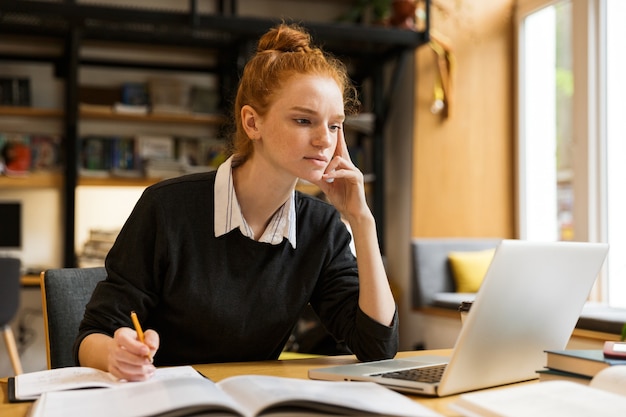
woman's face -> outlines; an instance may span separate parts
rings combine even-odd
[[[293,75],[283,83],[283,87],[275,94],[274,99],[266,115],[256,120],[259,134],[255,149],[256,156],[261,156],[278,171],[288,176],[301,178],[312,182],[319,181],[327,166],[333,157],[344,119],[345,119],[342,92],[336,82],[331,78],[313,75]]]

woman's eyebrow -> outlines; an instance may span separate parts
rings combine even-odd
[[[310,114],[317,114],[318,112],[310,108],[301,106],[295,106],[290,109],[293,110],[298,111]]]
[[[290,109],[293,111],[297,111],[305,113],[312,115],[317,115],[320,113],[315,110],[311,108],[302,106],[295,106]],[[331,117],[332,120],[337,119],[342,121],[345,120],[345,114],[341,113],[338,113]]]

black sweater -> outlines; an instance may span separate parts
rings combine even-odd
[[[309,196],[296,192],[297,230],[297,248],[293,249],[286,239],[278,245],[257,242],[243,236],[238,229],[216,239],[214,232],[214,190],[215,172],[185,176],[161,182],[146,189],[122,229],[106,260],[108,278],[98,285],[86,309],[74,350],[76,359],[80,341],[89,334],[96,332],[112,335],[117,328],[132,325],[128,314],[135,309],[145,329],[155,329],[160,335],[161,345],[155,357],[155,365],[170,365],[274,359],[280,354],[296,322],[309,301],[325,326],[337,340],[344,341],[360,360],[374,360],[394,357],[398,346],[397,311],[391,326],[384,326],[365,315],[358,307],[358,279],[356,261],[349,248],[350,235],[333,206]]]

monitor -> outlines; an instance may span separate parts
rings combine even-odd
[[[0,250],[10,250],[21,249],[22,245],[22,208],[20,202],[14,202],[0,201]]]

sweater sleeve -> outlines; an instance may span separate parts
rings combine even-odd
[[[392,323],[388,326],[378,322],[366,315],[359,307],[358,303],[359,289],[358,272],[355,258],[350,248],[351,236],[337,214],[330,222],[324,240],[327,253],[325,264],[312,299],[311,304],[325,327],[338,341],[343,341],[360,361],[369,361],[393,358],[398,351],[398,317],[396,309]]]

